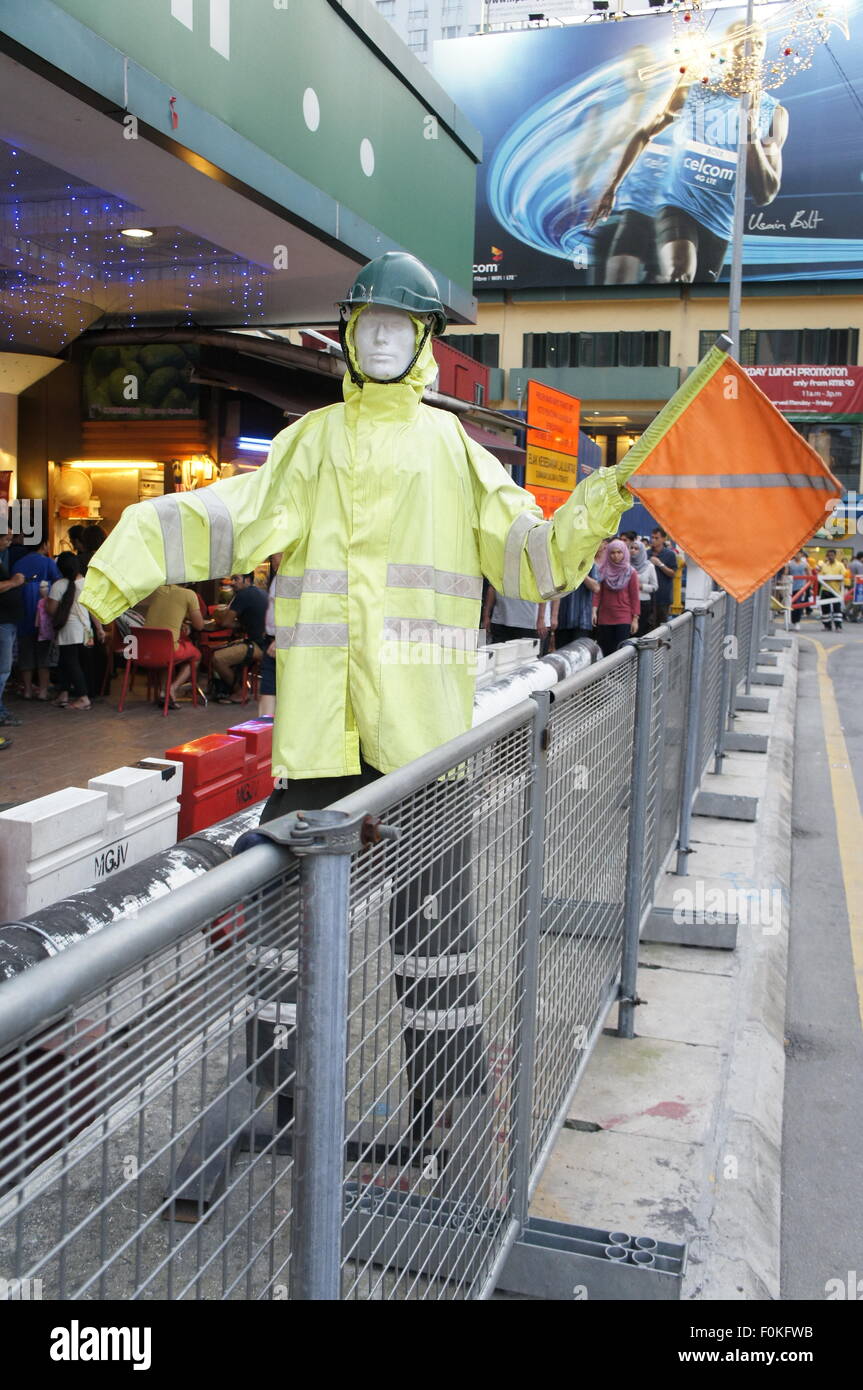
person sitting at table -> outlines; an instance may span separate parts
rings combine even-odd
[[[242,703],[242,692],[234,690],[238,668],[256,661],[260,662],[267,644],[265,632],[268,599],[266,591],[256,586],[253,573],[233,575],[230,580],[235,593],[229,605],[215,608],[213,619],[215,623],[236,629],[238,634],[244,634],[244,639],[213,651],[212,667],[225,692],[216,696],[219,703]]]
[[[144,627],[168,629],[172,632],[175,643],[175,666],[170,690],[169,709],[178,709],[177,695],[183,684],[189,680],[191,673],[190,659],[199,655],[198,650],[188,637],[189,629],[200,632],[205,625],[197,594],[187,587],[167,583],[157,588],[148,600]],[[155,703],[161,704],[164,699],[164,690]]]

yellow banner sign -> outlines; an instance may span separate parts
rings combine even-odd
[[[558,489],[569,492],[573,490],[577,482],[577,458],[556,451],[529,445],[526,452],[526,486]]]

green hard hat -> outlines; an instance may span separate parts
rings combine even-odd
[[[368,263],[358,274],[345,299],[339,302],[341,308],[347,312],[359,306],[369,304],[383,305],[404,310],[414,314],[428,314],[433,316],[433,331],[438,337],[444,333],[446,326],[446,316],[435,279],[427,268],[415,257],[407,253],[389,251]]]

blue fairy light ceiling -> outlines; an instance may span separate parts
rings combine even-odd
[[[84,182],[10,144],[0,141],[0,345],[54,352],[106,315],[135,327],[145,323],[217,322],[222,318],[251,325],[263,321],[266,279],[272,272],[178,226],[150,226],[144,208]],[[152,237],[134,241],[121,235],[123,228],[150,229]]]

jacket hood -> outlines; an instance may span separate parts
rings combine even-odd
[[[390,383],[373,383],[360,369],[357,362],[355,339],[355,329],[358,318],[368,306],[364,304],[353,311],[345,328],[345,342],[350,361],[357,375],[376,389],[375,396],[379,391],[392,392],[398,387],[407,388],[415,395],[417,402],[421,401],[423,393],[435,378],[438,371],[438,365],[434,356],[432,334],[428,336],[418,358],[406,376],[399,381]],[[343,394],[346,402],[355,401],[363,395],[363,389],[354,382],[349,371],[346,371],[343,381]],[[410,315],[415,329],[417,347],[426,331],[426,325],[414,315]]]

